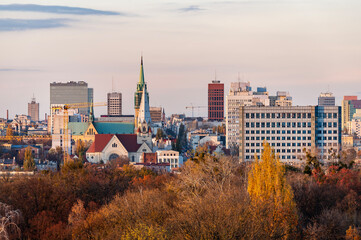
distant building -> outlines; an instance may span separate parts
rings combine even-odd
[[[155,153],[157,153],[158,161],[158,163],[169,163],[170,165],[170,167],[171,171],[172,169],[181,167],[183,164],[183,157],[181,156],[179,156],[179,152],[178,151],[168,150],[159,150]]]
[[[353,118],[353,116],[356,112],[356,109],[361,109],[361,100],[359,100],[358,101],[357,96],[344,96],[344,98],[342,102],[342,130],[343,130],[347,129],[349,125]]]
[[[249,82],[232,82],[231,87],[229,93],[226,97],[226,148],[237,147],[239,140],[239,123],[240,119],[239,110],[241,106],[269,106],[270,102],[267,91],[263,91],[265,89],[260,89],[262,91],[255,94],[253,92]]]
[[[118,92],[107,93],[107,114],[111,116],[118,115],[122,115],[122,94]]]
[[[217,80],[215,80],[208,84],[208,120],[211,121],[223,121],[224,119],[224,84]]]
[[[28,114],[30,117],[32,121],[38,122],[39,120],[39,103],[36,103],[35,97],[34,99],[33,97],[31,103],[28,103]]]
[[[100,117],[95,120],[98,122],[125,122],[134,123],[134,115],[101,115]]]
[[[150,110],[150,115],[152,122],[162,122],[162,108],[160,107],[150,107],[149,112]]]
[[[265,139],[274,149],[275,154],[279,156],[281,161],[286,162],[298,162],[295,160],[305,159],[303,149],[318,151],[319,157],[325,161],[331,160],[331,154],[332,150],[338,151],[341,146],[341,108],[336,106],[302,106],[280,107],[267,107],[245,106],[240,109],[239,138],[239,155],[241,161],[245,161],[254,160],[255,155],[260,159]]]
[[[335,106],[335,98],[332,93],[328,92],[324,93],[321,93],[319,97],[318,98],[318,106]]]
[[[275,106],[281,106],[285,107],[288,106],[292,106],[292,98],[289,94],[288,92],[284,91],[277,91],[277,100],[275,102]]]
[[[93,102],[93,88],[88,88],[88,84],[83,81],[75,82],[71,81],[66,83],[50,83],[50,106],[53,104],[64,104],[85,103],[89,103]],[[79,111],[80,114],[89,115],[91,109],[87,108],[80,108]]]

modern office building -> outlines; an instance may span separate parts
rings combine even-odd
[[[151,107],[149,108],[151,119],[153,123],[158,122],[162,122],[162,108],[160,107]]]
[[[50,106],[53,104],[62,104],[85,103],[89,103],[93,102],[93,88],[88,88],[88,84],[83,81],[75,82],[71,81],[66,83],[50,83]],[[79,111],[80,114],[89,115],[91,109],[87,108],[80,108]]]
[[[352,121],[353,117],[353,116],[356,112],[356,109],[361,109],[361,100],[359,100],[358,101],[357,96],[344,96],[344,98],[342,102],[342,130],[348,130],[349,123]]]
[[[228,149],[238,147],[239,139],[239,111],[241,106],[269,106],[270,102],[268,96],[268,92],[265,90],[254,94],[251,87],[249,82],[232,82],[231,87],[229,93],[226,97],[226,146]]]
[[[31,102],[29,103],[28,104],[28,116],[30,116],[31,120],[37,122],[39,121],[39,103],[36,103],[36,99],[33,97]]]
[[[335,98],[332,93],[328,92],[324,93],[321,93],[319,97],[318,98],[318,106],[335,106]]]
[[[119,92],[113,92],[107,94],[107,115],[112,116],[118,115],[122,115],[122,94]]]
[[[260,159],[263,146],[263,142],[266,141],[274,148],[281,161],[288,162],[297,162],[297,160],[305,159],[304,149],[315,151],[323,161],[331,160],[331,154],[332,150],[339,151],[341,144],[341,108],[336,106],[310,106],[268,107],[248,106],[240,107],[239,138],[239,155],[241,161],[247,161],[254,160],[256,155]]]
[[[224,84],[217,80],[215,80],[208,84],[208,120],[211,121],[223,121],[224,119]]]

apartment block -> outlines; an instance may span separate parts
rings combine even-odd
[[[263,142],[267,141],[275,151],[282,162],[295,162],[305,159],[304,149],[315,151],[323,161],[331,160],[331,152],[334,150],[339,151],[341,146],[341,108],[336,106],[301,106],[273,107],[244,106],[240,107],[239,138],[239,156],[241,161],[249,161],[254,160],[256,155],[260,159],[263,146]]]

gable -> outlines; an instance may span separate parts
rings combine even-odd
[[[90,136],[98,134],[98,133],[94,125],[92,124],[94,123],[90,123],[87,129],[88,130],[86,130],[84,135]]]
[[[116,135],[119,140],[127,150],[129,152],[137,152],[139,148],[141,145],[137,143],[137,135],[135,134],[118,134]]]
[[[152,151],[149,146],[145,143],[143,143],[139,148],[137,152],[139,153],[144,152],[152,152]]]
[[[126,149],[116,136],[117,135],[113,135],[113,137],[112,137],[104,148],[102,152],[115,151],[120,151],[124,154],[122,155],[127,155],[128,153],[128,151]]]

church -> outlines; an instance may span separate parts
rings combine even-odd
[[[92,163],[98,163],[102,162],[106,163],[110,160],[123,156],[128,157],[131,162],[139,162],[140,158],[143,153],[152,153],[153,149],[151,125],[151,120],[149,104],[149,95],[147,89],[147,85],[144,80],[143,59],[141,57],[141,62],[140,77],[135,94],[134,102],[135,108],[135,113],[134,134],[95,134],[93,143],[92,144],[86,153],[87,160]]]

